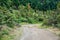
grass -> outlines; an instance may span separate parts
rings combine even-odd
[[[42,29],[47,29],[52,32],[59,36],[60,36],[60,29],[56,27],[51,26],[43,25],[42,21],[41,23],[36,23],[39,24],[35,27]],[[25,24],[30,24],[28,23],[22,23],[22,25]]]
[[[60,37],[60,29],[56,27],[44,25],[41,25],[44,23],[39,23],[41,24],[37,27],[41,29],[46,29],[52,32],[58,36]]]
[[[22,32],[22,29],[20,29],[21,27],[9,28],[5,28],[7,27],[3,28],[6,30],[3,30],[2,34],[3,32],[3,35],[1,39],[2,40],[17,40],[17,38],[21,36]],[[39,23],[35,26],[38,28],[43,29],[47,29],[52,32],[56,34],[60,37],[60,30],[57,28],[51,26],[41,25],[44,23]],[[28,25],[30,23],[26,23],[24,22],[20,24],[22,25],[27,24]],[[0,35],[0,37],[1,37],[1,36]]]
[[[4,36],[0,39],[3,40],[11,40],[15,37],[14,36],[10,35],[2,35]]]
[[[2,35],[1,40],[12,40],[14,36],[9,34],[11,33],[9,32],[13,29],[7,28],[6,26],[2,29],[1,33],[1,37]]]
[[[13,40],[17,37],[21,35],[22,32],[19,26],[19,29],[18,27],[12,28],[6,26],[5,25],[3,29],[0,33],[1,35],[0,36],[0,40]]]

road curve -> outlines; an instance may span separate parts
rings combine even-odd
[[[21,40],[58,40],[58,37],[54,34],[46,29],[40,29],[33,27],[28,27],[28,25],[25,25],[22,27],[23,31],[21,38],[18,39]],[[30,24],[30,26],[31,26],[31,25]]]

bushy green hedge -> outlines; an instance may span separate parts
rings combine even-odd
[[[15,25],[15,22],[18,23],[17,21],[18,20],[18,15],[20,15],[15,11],[15,14],[14,11],[12,11],[12,10],[10,11],[10,10],[8,10],[7,8],[4,8],[4,7],[0,7],[0,25],[5,25],[5,24],[8,25],[8,26],[13,27],[13,25]],[[11,11],[12,11],[12,12]]]
[[[0,25],[5,25],[5,24],[10,27],[14,27],[12,26],[16,25],[16,23],[20,24],[18,23],[23,22],[34,23],[38,21],[38,19],[41,19],[38,17],[41,17],[37,15],[39,14],[35,12],[32,8],[28,9],[27,6],[20,5],[19,8],[19,10],[15,10],[11,8],[9,9],[5,8],[7,7],[1,7],[0,5]]]

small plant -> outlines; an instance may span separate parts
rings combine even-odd
[[[9,31],[7,30],[2,30],[2,35],[8,35],[9,33]]]

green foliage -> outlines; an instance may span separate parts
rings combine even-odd
[[[16,24],[14,22],[18,23],[17,20],[18,20],[18,16],[17,11],[15,14],[13,10],[12,14],[8,9],[6,9],[3,7],[1,7],[0,10],[0,25],[2,25],[6,24],[11,27],[12,27]],[[16,14],[17,14],[17,15],[16,16]]]
[[[59,0],[20,0],[20,3],[24,5],[28,4],[29,2],[30,4],[30,5],[33,9],[38,10],[36,9],[40,10],[44,10],[44,11],[48,10],[52,10],[57,8],[57,4]]]
[[[57,9],[53,10],[54,11],[49,10],[49,14],[48,11],[46,15],[44,14],[45,15],[44,18],[44,24],[50,25],[55,27],[59,27],[60,29],[60,10],[59,5],[57,5]]]
[[[43,11],[48,10],[50,10],[48,9],[52,10],[57,8],[57,4],[59,0],[7,0],[9,1],[5,0],[0,0],[0,6],[4,6],[8,8],[12,7],[14,9],[18,9],[19,5],[24,5],[25,6],[29,3],[32,8],[36,10],[38,9],[39,10],[45,10]]]
[[[11,28],[14,27],[15,25],[19,25],[20,23],[22,23],[22,22],[27,22],[27,23],[39,23],[39,22],[43,22],[45,25],[50,25],[51,26],[57,27],[60,28],[60,0],[0,0],[0,25],[7,25],[8,27],[11,27]],[[3,30],[2,33],[0,34],[0,40],[2,36],[2,34],[4,35],[6,34],[6,35],[8,35],[8,31],[7,30]],[[1,28],[0,28],[1,29]],[[1,31],[1,30],[0,31]]]
[[[2,33],[2,35],[8,35],[9,33],[9,31],[7,30],[3,30]]]
[[[11,35],[10,31],[11,33],[11,29],[13,32],[13,29],[8,27],[4,26],[4,29],[3,27],[1,31],[0,29],[0,40],[14,40],[12,39],[16,36],[12,35]]]
[[[43,21],[44,19],[45,25],[46,23],[51,25],[54,24],[55,25],[56,22],[58,24],[60,23],[59,15],[60,15],[59,13],[59,10],[60,10],[59,6],[60,7],[60,3],[59,0],[0,0],[0,25],[4,25],[5,24],[8,25],[8,26],[13,27],[16,23],[20,23],[20,22],[29,22],[29,23],[34,23],[35,21],[37,22],[37,21],[40,22],[40,21]],[[40,11],[40,10],[42,10]],[[41,13],[41,12],[43,12]],[[39,10],[39,11],[38,10]],[[37,12],[38,11],[38,12]],[[48,11],[48,12],[47,11]],[[40,13],[39,13],[40,12]],[[51,13],[50,13],[51,12]],[[53,15],[52,15],[53,14]]]

